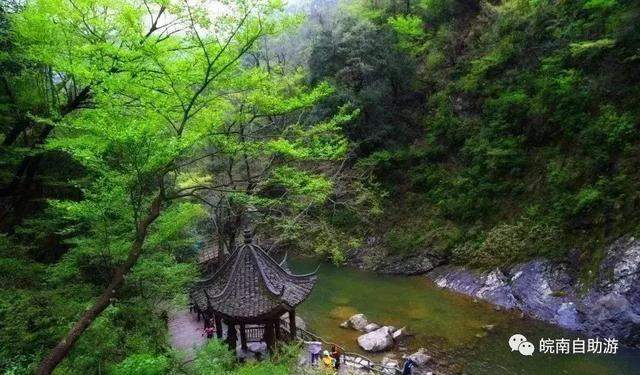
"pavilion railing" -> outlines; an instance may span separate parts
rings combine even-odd
[[[351,352],[347,352],[344,348],[317,335],[304,329],[296,328],[296,339],[299,341],[317,341],[329,346],[334,346],[341,352],[341,363],[356,369],[368,371],[377,374],[400,374],[401,370],[397,367],[386,367],[360,354]],[[283,334],[290,336],[290,327],[287,319],[281,319],[280,329],[283,331]]]
[[[245,329],[247,342],[259,342],[263,340],[265,328],[263,325],[255,325],[249,326],[249,325],[245,327]]]

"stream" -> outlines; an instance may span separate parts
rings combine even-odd
[[[422,346],[440,363],[455,373],[478,374],[616,374],[640,374],[640,350],[619,347],[616,354],[542,354],[537,352],[539,340],[543,338],[557,339],[578,337],[575,333],[508,311],[498,311],[490,304],[439,288],[424,276],[407,277],[381,275],[323,263],[318,272],[319,280],[311,295],[298,309],[300,315],[306,322],[311,331],[342,346],[347,350],[364,354],[371,359],[379,360],[388,355],[399,357],[403,354],[410,354]],[[370,321],[383,325],[392,325],[398,328],[407,326],[412,335],[403,347],[398,346],[391,352],[373,354],[363,352],[358,346],[356,340],[360,332],[338,327],[341,323],[356,313],[364,313]],[[515,333],[523,334],[537,349],[531,357],[525,357],[516,351],[512,352],[508,345],[508,338]],[[291,259],[290,264],[295,273],[311,272],[317,265],[317,260],[303,259]],[[496,326],[488,332],[481,327],[490,324]]]

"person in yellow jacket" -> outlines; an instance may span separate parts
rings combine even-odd
[[[325,350],[323,353],[322,361],[324,365],[326,370],[329,374],[334,372],[335,364],[335,359],[330,355],[329,351]]]

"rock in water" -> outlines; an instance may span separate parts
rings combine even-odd
[[[364,329],[364,332],[368,333],[376,330],[380,328],[380,325],[379,325],[375,323],[370,323],[366,325]]]
[[[340,327],[347,328],[351,328],[360,331],[365,332],[366,328],[369,324],[369,322],[364,314],[357,314],[352,316],[346,321],[341,324]]]
[[[483,325],[482,328],[486,331],[491,331],[495,328],[495,324],[486,324],[488,325]]]
[[[416,365],[420,367],[425,365],[431,361],[431,356],[429,356],[424,348],[420,348],[418,351],[408,356],[409,360],[410,359],[417,364]]]
[[[396,359],[388,357],[384,357],[381,362],[381,364],[385,369],[384,368],[384,373],[394,374],[396,373],[396,369],[399,368],[399,361]]]
[[[394,343],[391,330],[386,326],[378,329],[369,333],[359,336],[357,340],[359,346],[364,350],[368,352],[378,352],[386,350],[393,346]]]
[[[392,336],[394,340],[398,340],[408,335],[407,329],[406,327],[402,327],[402,328],[395,330],[392,334]]]

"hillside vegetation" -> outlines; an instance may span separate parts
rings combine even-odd
[[[198,251],[208,245],[224,254],[233,250],[243,228],[252,227],[266,244],[344,261],[348,249],[362,248],[365,237],[376,236],[391,253],[409,253],[429,248],[441,253],[448,261],[480,268],[500,266],[540,256],[569,261],[585,276],[599,263],[604,246],[614,238],[640,232],[640,49],[640,2],[628,0],[325,0],[291,1],[305,13],[297,14],[279,0],[190,1],[166,0],[0,0],[0,372],[11,374],[91,374],[168,373],[205,374],[210,356],[221,373],[255,374],[286,373],[296,357],[295,348],[283,358],[249,367],[235,366],[224,349],[212,344],[192,366],[185,366],[167,342],[167,320],[173,311],[186,309],[188,287],[201,275],[197,266]]]
[[[349,94],[356,86],[367,113],[367,100],[379,100],[370,112],[384,127],[370,121],[351,138],[368,147],[361,147],[359,166],[374,171],[390,194],[382,226],[387,246],[394,251],[410,251],[430,246],[440,250],[456,262],[488,267],[538,256],[566,259],[586,267],[597,261],[604,243],[620,235],[637,233],[639,222],[635,213],[639,205],[640,36],[640,5],[633,1],[599,0],[562,1],[532,0],[482,1],[466,0],[423,0],[419,1],[361,1],[348,6],[360,19],[361,28],[375,27],[378,33],[394,41],[394,48],[402,52],[406,59],[367,55],[373,61],[350,59],[336,78]],[[360,72],[360,86],[349,81],[355,74],[345,76],[346,65]],[[383,143],[371,138],[377,134],[366,126],[386,130]],[[378,42],[386,48],[374,47],[379,55],[390,48],[386,42]],[[338,21],[347,29],[354,19]],[[376,91],[383,97],[374,99],[369,91]],[[385,112],[383,116],[375,115],[375,109]],[[405,121],[407,111],[415,115]],[[426,98],[413,102],[406,98]],[[385,79],[373,76],[379,72]]]

